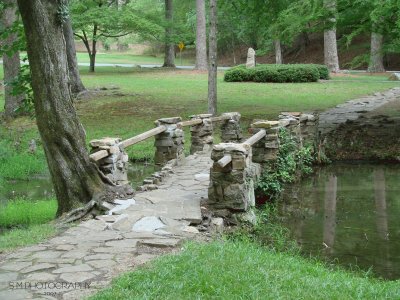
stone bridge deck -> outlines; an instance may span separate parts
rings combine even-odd
[[[200,238],[198,229],[194,226],[202,222],[201,207],[202,200],[207,198],[207,190],[209,182],[209,171],[212,162],[208,155],[197,154],[187,157],[180,165],[173,168],[169,175],[164,178],[156,190],[139,193],[129,200],[119,200],[111,215],[103,216],[82,223],[49,240],[34,246],[24,248],[3,256],[0,262],[0,300],[32,299],[82,299],[110,283],[112,278],[163,253],[179,248],[183,240]],[[85,289],[85,283],[90,285]]]

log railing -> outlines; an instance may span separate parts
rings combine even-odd
[[[161,125],[154,128],[143,133],[122,141],[117,145],[121,148],[124,149],[128,147],[136,144],[146,140],[157,135],[166,131],[168,127]],[[203,120],[200,118],[191,120],[183,121],[176,124],[178,128],[189,126],[194,126],[202,124]],[[102,159],[107,157],[110,153],[106,150],[100,150],[94,153],[89,156],[91,160],[98,161]],[[219,122],[228,120],[232,119],[230,115],[223,115],[216,117],[210,117],[211,122]]]

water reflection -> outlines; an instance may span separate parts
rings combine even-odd
[[[284,224],[291,229],[293,235],[302,247],[305,254],[322,255],[338,261],[343,265],[350,266],[356,265],[366,270],[372,267],[373,272],[382,277],[392,279],[400,279],[400,220],[398,216],[400,212],[400,166],[380,165],[353,165],[335,164],[325,168],[318,170],[315,175],[290,188],[285,191],[280,209]]]

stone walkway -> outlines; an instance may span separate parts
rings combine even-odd
[[[164,177],[157,189],[136,194],[132,200],[118,200],[119,205],[112,209],[112,215],[101,216],[96,219],[86,221],[43,243],[18,250],[3,257],[0,263],[0,300],[35,299],[82,299],[109,284],[112,278],[152,259],[161,254],[178,249],[183,240],[202,237],[195,226],[202,222],[201,201],[207,197],[211,161],[208,155],[197,154],[187,157],[181,165],[173,168],[170,175]]]
[[[354,121],[358,119],[364,114],[377,109],[382,106],[392,101],[398,100],[400,97],[400,88],[394,88],[387,91],[380,93],[375,93],[374,95],[356,99],[348,101],[322,113],[319,116],[319,121],[318,130],[321,136],[325,135],[332,131],[336,129],[342,124],[349,122]]]

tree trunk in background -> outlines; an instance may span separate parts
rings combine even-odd
[[[197,20],[196,33],[196,58],[195,69],[204,71],[208,69],[207,55],[206,26],[205,0],[196,0],[196,16]]]
[[[66,49],[69,77],[69,81],[71,89],[71,92],[75,95],[86,90],[82,82],[80,77],[76,54],[75,44],[71,21],[69,17],[63,24],[63,33],[66,45]]]
[[[17,77],[20,69],[20,59],[19,52],[16,52],[10,56],[6,54],[3,55],[4,77],[4,82],[7,83],[11,81],[16,77]],[[16,109],[20,106],[24,98],[23,95],[14,96],[12,93],[13,87],[7,84],[5,86],[5,99],[4,114],[6,118],[10,118],[15,117],[16,113]],[[2,23],[5,28],[12,26],[17,19],[16,14],[17,6],[16,0],[4,0],[6,5],[11,5],[5,9],[2,18]],[[15,42],[17,38],[16,34],[10,34],[6,40],[2,41],[5,45],[11,45]]]
[[[37,125],[41,136],[58,203],[58,216],[76,207],[104,196],[108,186],[103,181],[95,165],[90,161],[86,145],[84,130],[76,114],[69,91],[68,82],[66,51],[62,28],[58,19],[58,1],[50,0],[18,0],[19,9],[21,13],[27,40],[29,58],[32,76],[32,84]]]
[[[340,70],[339,65],[338,53],[337,49],[336,28],[336,0],[324,0],[324,7],[329,10],[331,14],[326,22],[327,29],[325,29],[324,34],[324,58],[325,64],[331,72],[337,73]]]
[[[165,0],[165,18],[166,16],[167,25],[165,31],[165,55],[163,67],[175,67],[175,46],[172,40],[173,30],[172,31],[173,13],[173,1],[171,0]]]
[[[208,113],[215,115],[217,114],[217,0],[210,0],[210,21],[209,44],[209,58],[210,62],[209,66],[208,83]]]
[[[369,72],[373,72],[376,73],[381,72],[385,72],[385,69],[383,63],[383,35],[378,33],[373,32],[371,35],[371,46],[370,61],[368,69]]]
[[[282,55],[281,44],[280,40],[274,40],[274,45],[276,61],[276,64],[282,64],[283,62]]]

